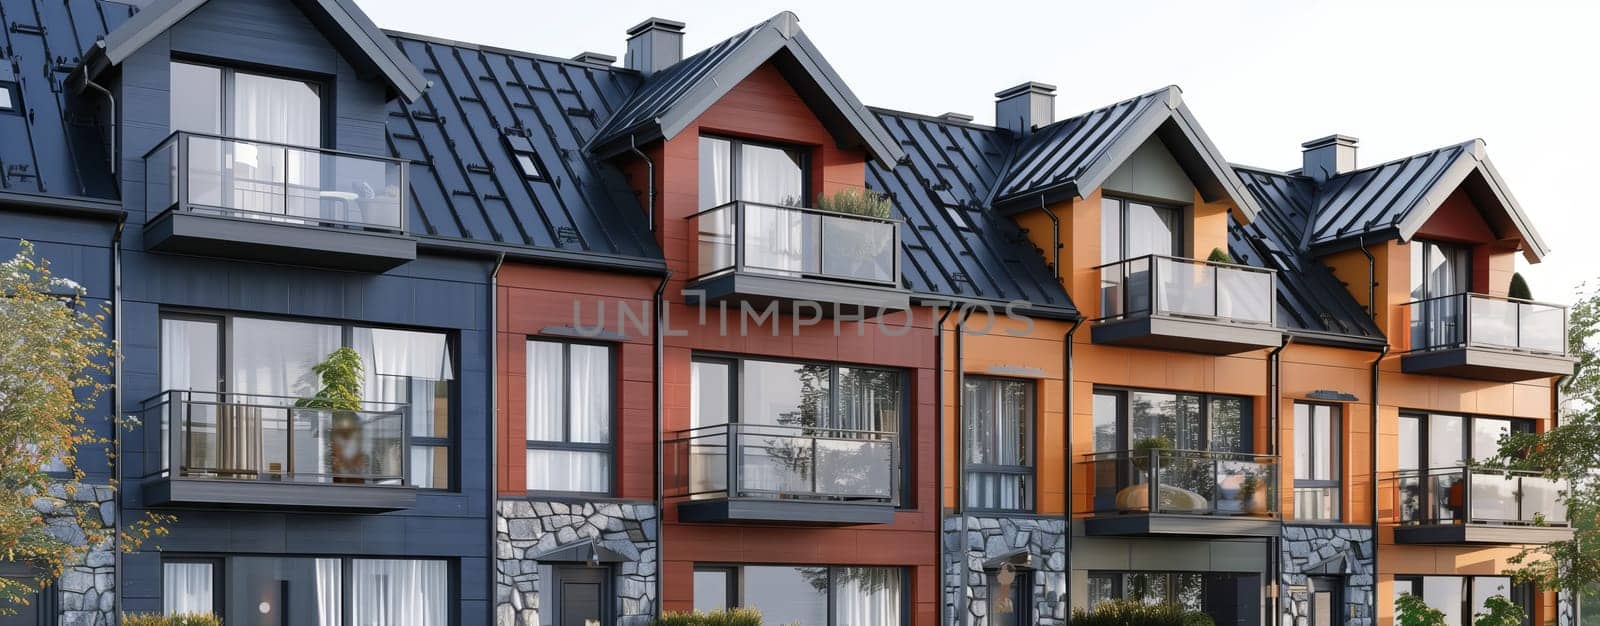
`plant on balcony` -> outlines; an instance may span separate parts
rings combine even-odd
[[[1148,604],[1133,600],[1117,600],[1099,603],[1091,610],[1075,609],[1068,623],[1069,626],[1214,626],[1214,620],[1201,611],[1190,611],[1179,605],[1170,603]]]
[[[892,213],[892,205],[886,196],[867,190],[853,187],[842,189],[831,194],[818,194],[814,207],[819,210],[842,214],[880,219],[888,219]]]
[[[854,220],[836,220],[827,220],[821,225],[824,250],[822,262],[826,272],[853,277],[881,277],[892,271],[892,267],[883,267],[884,254],[892,244],[893,238],[880,223],[858,223]],[[832,213],[878,219],[889,219],[893,207],[886,196],[862,189],[846,188],[831,194],[818,194],[814,208]]]
[[[666,612],[658,619],[652,622],[652,626],[762,626],[762,614],[754,608],[741,607],[709,612]]]
[[[1512,274],[1508,288],[1508,297],[1513,299],[1528,300],[1533,300],[1531,289],[1526,280],[1518,271]]]
[[[296,402],[296,407],[329,410],[331,414],[330,436],[328,440],[330,467],[334,482],[347,483],[359,483],[364,480],[359,476],[367,473],[368,456],[362,449],[361,443],[363,427],[358,413],[362,408],[362,387],[365,371],[361,355],[349,347],[341,347],[328,355],[323,361],[312,368],[322,383],[322,388],[313,396]]]
[[[1242,511],[1249,515],[1257,516],[1266,514],[1268,510],[1268,498],[1266,481],[1257,475],[1256,471],[1250,471],[1243,478],[1240,485],[1238,496]]]
[[[1122,511],[1143,511],[1149,509],[1149,492],[1150,484],[1155,482],[1155,476],[1151,475],[1153,457],[1161,455],[1161,451],[1173,449],[1173,443],[1169,438],[1159,435],[1138,440],[1133,444],[1129,460],[1143,478],[1142,482],[1124,487],[1116,495],[1117,508]]]
[[[16,607],[25,606],[48,581],[58,579],[71,563],[83,563],[92,550],[108,549],[116,531],[101,517],[100,502],[114,497],[116,485],[85,485],[77,454],[82,447],[108,443],[84,423],[103,391],[115,355],[106,334],[108,308],[86,303],[87,292],[75,282],[54,275],[48,260],[38,257],[32,244],[23,240],[13,258],[0,261],[0,443],[0,528],[0,561],[29,567],[33,577],[0,577],[0,616],[16,613]],[[138,550],[137,544],[164,533],[173,516],[149,514],[124,521],[120,546],[126,551]]]
[[[1235,263],[1228,252],[1220,248],[1213,248],[1208,257],[1207,256],[1207,261],[1213,263]]]

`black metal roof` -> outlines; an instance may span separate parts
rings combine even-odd
[[[663,138],[672,138],[757,68],[770,61],[795,86],[826,128],[846,145],[860,145],[886,164],[898,160],[902,152],[799,28],[795,14],[785,11],[650,76],[636,94],[608,121],[587,147],[598,157],[614,156],[629,149],[634,143],[641,144]]]
[[[873,161],[867,171],[867,187],[890,196],[902,225],[903,279],[914,292],[938,298],[995,302],[1028,301],[1035,315],[1076,318],[1078,312],[1036,248],[1013,221],[986,209],[985,201],[999,178],[1000,168],[1011,148],[1010,133],[962,122],[874,108],[877,117],[903,150],[906,156],[892,166]]]
[[[10,89],[15,110],[0,112],[0,194],[46,194],[51,196],[114,199],[118,193],[102,139],[105,130],[93,116],[73,104],[78,99],[66,85],[67,79],[80,65],[83,52],[90,49],[98,39],[129,20],[134,10],[127,5],[93,0],[0,0],[0,84]]]
[[[416,103],[391,102],[388,123],[391,152],[409,161],[413,231],[424,236],[530,247],[615,258],[618,264],[641,258],[660,266],[661,255],[639,200],[616,167],[587,155],[582,147],[640,84],[639,75],[619,68],[393,33],[396,44],[433,84]],[[518,165],[518,152],[531,156],[541,175],[532,179]]]
[[[1342,282],[1317,258],[1301,245],[1300,238],[1313,214],[1316,200],[1316,184],[1311,178],[1234,165],[1238,176],[1262,206],[1262,212],[1249,225],[1230,220],[1229,251],[1235,262],[1277,270],[1277,323],[1294,335],[1331,335],[1362,340],[1382,340],[1382,335],[1369,314],[1354,298]]]
[[[1534,263],[1548,253],[1548,249],[1489,160],[1482,139],[1468,141],[1339,175],[1325,181],[1316,192],[1316,223],[1305,235],[1304,244],[1321,254],[1358,246],[1363,241],[1369,242],[1397,238],[1408,241],[1449,195],[1463,186],[1482,206],[1500,206],[1501,212],[1489,218],[1501,236],[1519,235],[1525,243],[1524,252]]]
[[[1024,138],[1007,164],[989,203],[1000,210],[1022,206],[1037,206],[1042,195],[1045,202],[1058,202],[1098,188],[1132,153],[1152,137],[1159,137],[1208,202],[1227,198],[1235,201],[1244,220],[1252,220],[1260,208],[1183,103],[1179,88],[1169,86],[1036,129]]]

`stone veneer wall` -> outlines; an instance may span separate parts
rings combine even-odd
[[[59,623],[63,626],[109,626],[114,623],[115,597],[115,546],[109,534],[92,546],[82,559],[68,565],[54,587],[58,595]],[[114,527],[116,515],[114,490],[108,486],[81,485],[70,497],[62,487],[52,487],[49,496],[35,499],[33,507],[45,517],[49,533],[57,539],[75,546],[88,546],[89,537],[80,526],[73,507],[92,507],[98,514],[86,515],[85,520],[100,523],[100,530]]]
[[[1309,622],[1307,592],[1289,592],[1294,588],[1305,588],[1309,583],[1305,571],[1341,554],[1345,555],[1343,571],[1346,624],[1353,626],[1372,626],[1375,622],[1375,591],[1373,569],[1374,542],[1372,529],[1367,527],[1299,525],[1283,525],[1280,549],[1280,582],[1285,591],[1279,610],[1281,626],[1303,626]]]
[[[618,626],[645,626],[653,619],[656,592],[658,521],[653,504],[615,503],[588,503],[502,500],[497,503],[497,516],[495,613],[497,626],[540,626],[541,588],[537,556],[554,550],[593,539],[601,546],[624,556],[628,561],[613,564],[613,589],[617,602],[615,608]]]
[[[1067,583],[1066,564],[1066,526],[1063,519],[1025,516],[1007,517],[971,515],[965,517],[965,529],[969,544],[964,556],[961,547],[963,517],[946,517],[943,522],[943,599],[947,623],[960,624],[958,598],[966,594],[968,619],[963,626],[988,626],[988,582],[983,566],[987,560],[1025,550],[1032,554],[1038,566],[1032,573],[1035,625],[1058,626],[1065,623],[1067,608],[1064,601]]]

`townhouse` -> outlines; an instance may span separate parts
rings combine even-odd
[[[1173,86],[1058,120],[1054,86],[1029,82],[996,93],[995,124],[865,107],[787,11],[689,54],[682,23],[653,17],[626,31],[626,55],[548,56],[377,29],[350,0],[0,1],[7,63],[0,63],[1,243],[25,239],[113,311],[116,392],[90,420],[119,454],[81,453],[110,526],[154,510],[178,515],[159,548],[121,555],[107,545],[44,593],[32,611],[0,622],[111,624],[119,612],[215,612],[230,624],[646,624],[660,612],[756,606],[772,624],[1063,624],[1070,611],[1117,599],[1176,602],[1226,623],[1391,624],[1395,594],[1416,593],[1461,625],[1493,593],[1530,607],[1532,623],[1557,623],[1579,608],[1503,575],[1521,545],[1571,535],[1549,480],[1470,470],[1504,432],[1545,429],[1555,420],[1555,379],[1570,372],[1562,307],[1507,297],[1516,254],[1536,263],[1548,252],[1477,141],[1358,168],[1355,139],[1336,135],[1303,144],[1303,166],[1287,173],[1228,163]],[[360,365],[360,403],[329,404],[325,371]],[[839,208],[858,189],[882,193],[888,207]]]

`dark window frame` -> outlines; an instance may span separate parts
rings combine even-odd
[[[0,113],[7,113],[20,115],[24,109],[21,99],[20,83],[13,81],[0,81],[0,92],[4,92],[7,96],[6,103],[0,105]]]
[[[327,559],[340,561],[341,615],[342,623],[351,625],[353,618],[353,587],[354,583],[353,562],[358,560],[367,561],[443,562],[445,566],[446,576],[445,587],[447,614],[447,624],[459,624],[460,614],[461,586],[460,559],[439,557],[308,554],[303,553],[268,554],[222,553],[206,552],[163,556],[160,562],[213,562],[213,594],[221,597],[214,601],[214,614],[226,618],[226,608],[223,602],[227,597],[226,572],[230,560],[235,557],[251,558],[296,559]],[[164,579],[161,585],[163,597],[165,593]]]
[[[902,626],[910,626],[915,592],[912,583],[911,568],[906,566],[888,565],[789,563],[751,563],[695,562],[692,567],[697,571],[708,571],[715,570],[729,572],[729,604],[728,609],[743,607],[744,578],[744,569],[748,567],[805,568],[826,568],[828,577],[826,610],[827,614],[827,626],[835,626],[836,604],[836,578],[838,570],[854,568],[894,570],[899,573],[901,588],[900,617]]]
[[[235,319],[245,319],[315,324],[340,327],[341,331],[341,347],[350,347],[355,328],[379,329],[443,334],[452,372],[459,373],[455,379],[444,381],[449,407],[446,418],[449,434],[448,438],[416,437],[411,433],[410,413],[406,414],[406,435],[410,443],[402,462],[406,470],[405,485],[412,486],[410,459],[412,450],[419,447],[446,447],[448,456],[447,469],[448,479],[446,487],[414,487],[431,492],[456,492],[460,490],[459,452],[461,403],[460,364],[461,353],[458,334],[450,330],[431,329],[388,324],[265,313],[238,313],[183,307],[162,307],[158,314],[158,354],[165,341],[163,320],[170,319],[212,322],[218,324],[219,333],[218,395],[228,395],[229,365],[231,361]]]
[[[589,497],[610,498],[618,494],[619,458],[616,447],[620,414],[618,377],[620,372],[618,363],[619,347],[613,342],[574,339],[565,337],[530,335],[525,338],[525,347],[535,342],[554,344],[562,346],[562,382],[565,404],[562,427],[564,441],[547,441],[531,439],[524,433],[525,452],[534,450],[602,453],[606,455],[606,491],[576,491],[525,489],[529,496],[560,498]],[[573,344],[604,348],[607,355],[607,383],[606,393],[609,397],[607,421],[608,441],[603,443],[570,442],[572,430],[571,351]],[[524,421],[527,417],[526,397],[524,398]]]
[[[166,581],[164,575],[164,568],[166,563],[177,563],[206,564],[211,566],[212,578],[212,591],[213,615],[226,616],[226,559],[222,557],[200,556],[177,556],[169,558],[162,558],[160,562],[163,569],[161,581],[162,601],[165,602],[166,588]]]
[[[893,470],[897,476],[895,483],[898,494],[896,510],[916,509],[912,466],[907,461],[910,456],[909,447],[912,423],[912,411],[908,406],[915,401],[911,393],[911,377],[907,369],[874,365],[860,365],[852,363],[776,356],[755,356],[695,351],[691,357],[691,376],[694,362],[725,364],[729,367],[730,404],[728,408],[729,423],[742,423],[742,410],[746,390],[742,368],[746,361],[829,367],[829,402],[830,412],[838,408],[839,372],[841,368],[862,369],[896,373],[900,378],[899,390],[901,402],[896,432],[898,452]]]
[[[708,572],[721,573],[725,578],[725,585],[724,596],[726,600],[722,609],[737,608],[741,590],[739,571],[739,566],[707,565],[696,563],[693,568],[693,573]]]
[[[1420,238],[1412,241],[1409,245],[1419,247],[1422,262],[1420,266],[1411,268],[1411,274],[1408,278],[1408,295],[1414,300],[1432,299],[1472,292],[1474,277],[1475,244],[1433,239]],[[1460,269],[1460,276],[1463,282],[1458,291],[1448,294],[1425,293],[1421,298],[1416,298],[1414,292],[1419,289],[1425,289],[1427,284],[1426,277],[1422,276],[1422,285],[1414,284],[1423,269],[1429,266],[1428,260],[1433,256],[1433,245],[1444,249],[1445,255],[1450,258],[1452,252],[1464,254],[1465,263]]]
[[[1298,476],[1302,468],[1297,465],[1292,479],[1295,492],[1304,487],[1310,489],[1334,489],[1334,514],[1330,517],[1301,517],[1298,507],[1294,510],[1296,521],[1311,522],[1336,523],[1343,519],[1344,509],[1342,498],[1345,492],[1344,487],[1343,437],[1344,413],[1342,404],[1296,400],[1293,405],[1295,425],[1298,430],[1298,412],[1302,405],[1312,410],[1323,406],[1330,410],[1330,433],[1326,433],[1326,450],[1320,450],[1315,444],[1322,441],[1320,434],[1309,428],[1315,423],[1314,413],[1308,413],[1308,439],[1313,445],[1312,452],[1314,456],[1320,451],[1329,457],[1334,478],[1330,480],[1303,479]],[[1312,466],[1316,464],[1317,456],[1312,457]]]
[[[1136,441],[1132,441],[1132,397],[1134,393],[1168,394],[1193,396],[1198,398],[1199,424],[1204,437],[1204,451],[1227,453],[1231,451],[1209,450],[1212,444],[1211,402],[1215,399],[1228,399],[1240,401],[1240,450],[1232,453],[1243,454],[1255,454],[1255,417],[1254,398],[1250,396],[1179,390],[1103,385],[1093,386],[1093,395],[1113,395],[1117,397],[1116,437],[1118,447],[1113,452],[1131,452]]]
[[[813,191],[813,146],[799,144],[748,138],[712,132],[699,134],[696,147],[698,160],[698,141],[703,138],[730,142],[728,188],[731,202],[747,201],[739,196],[740,182],[739,176],[742,166],[742,148],[746,145],[750,145],[799,153],[802,185],[799,206],[792,208],[810,208]],[[698,168],[708,167],[706,163],[699,163]],[[715,208],[709,206],[701,210]]]
[[[1038,380],[1023,378],[967,374],[962,377],[964,385],[974,382],[996,384],[1021,383],[1027,391],[1023,417],[1027,430],[1027,447],[1025,465],[976,464],[971,461],[971,442],[967,442],[967,449],[962,450],[964,471],[968,474],[990,474],[1012,476],[1024,476],[1027,481],[1024,500],[1018,508],[972,506],[973,499],[967,492],[966,476],[962,477],[963,510],[973,512],[1030,512],[1035,509],[1037,501],[1037,458],[1040,430],[1038,395]],[[964,433],[969,416],[964,414],[969,408],[964,397],[966,391],[964,387],[961,391],[963,395],[961,421]],[[984,492],[980,492],[976,502],[985,502]],[[1000,405],[994,407],[997,419]],[[1000,399],[1000,394],[996,394],[997,403]],[[993,429],[981,429],[992,433]]]
[[[1035,571],[1031,569],[1015,568],[1013,572],[1015,576],[1011,592],[1016,625],[1035,624],[1035,611],[1033,590]],[[998,621],[996,608],[991,602],[996,598],[995,589],[995,577],[1002,571],[998,569],[988,569],[984,571],[988,605],[988,613],[991,617],[991,622]]]
[[[1472,448],[1473,425],[1475,421],[1480,419],[1510,422],[1512,434],[1536,432],[1537,428],[1537,419],[1443,411],[1433,411],[1402,409],[1399,413],[1399,419],[1415,419],[1418,423],[1417,451],[1418,467],[1413,469],[1423,474],[1436,470],[1452,469],[1449,467],[1432,468],[1429,458],[1431,447],[1430,427],[1433,416],[1457,417],[1462,419],[1462,431],[1461,448],[1463,463],[1455,468],[1473,463]],[[1397,446],[1404,445],[1404,441],[1397,441]],[[1401,467],[1399,471],[1413,471]]]
[[[1259,584],[1262,580],[1260,572],[1238,572],[1195,570],[1144,570],[1094,569],[1087,572],[1086,576],[1089,580],[1100,579],[1112,581],[1112,601],[1127,600],[1128,590],[1124,584],[1124,576],[1131,575],[1162,576],[1167,579],[1167,592],[1163,602],[1177,605],[1179,600],[1177,596],[1179,589],[1176,577],[1186,575],[1199,576],[1202,585],[1201,600],[1203,605],[1208,595],[1206,587],[1209,583],[1206,576],[1257,576]]]
[[[234,78],[240,73],[269,78],[307,83],[316,86],[320,113],[318,145],[300,147],[317,150],[330,148],[334,144],[336,133],[337,112],[335,107],[336,93],[334,86],[335,77],[287,68],[270,67],[186,54],[176,55],[169,59],[169,72],[171,63],[213,68],[220,71],[220,127],[215,135],[224,138],[239,138],[231,116],[235,97],[236,85]],[[169,133],[175,130],[169,119]],[[203,135],[211,133],[197,133]]]
[[[1118,214],[1119,258],[1106,260],[1102,251],[1101,264],[1113,264],[1146,255],[1128,257],[1129,237],[1129,204],[1142,204],[1160,210],[1174,211],[1172,239],[1172,251],[1170,256],[1184,258],[1189,253],[1185,244],[1185,236],[1190,229],[1185,222],[1190,212],[1190,206],[1174,204],[1170,202],[1151,201],[1130,196],[1105,193],[1102,197],[1102,205],[1098,208],[1103,221],[1105,201],[1116,201],[1119,205]],[[1102,222],[1099,236],[1103,239],[1105,226]]]
[[[1510,575],[1400,574],[1396,574],[1393,578],[1395,583],[1405,582],[1412,587],[1418,597],[1427,602],[1423,580],[1430,577],[1460,579],[1462,602],[1459,613],[1465,618],[1466,623],[1452,626],[1471,626],[1478,607],[1472,606],[1472,585],[1476,578],[1506,578],[1510,580],[1510,588],[1506,599],[1522,607],[1526,613],[1521,625],[1531,626],[1534,613],[1534,588],[1531,582],[1518,582]],[[1399,597],[1397,592],[1391,599]]]

